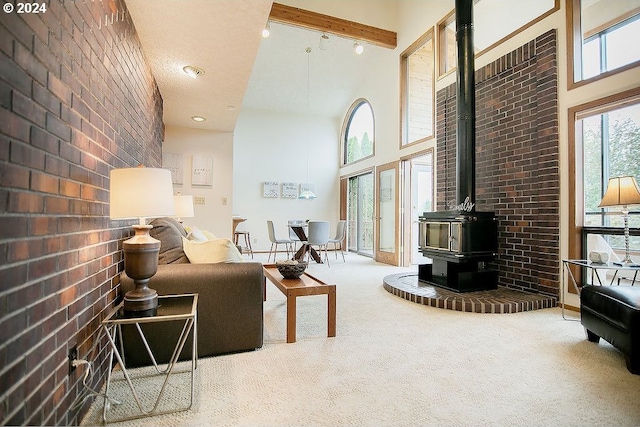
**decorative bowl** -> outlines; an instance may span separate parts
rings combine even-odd
[[[301,262],[294,260],[288,260],[286,261],[281,261],[276,263],[276,267],[281,274],[285,279],[298,279],[302,275],[306,268],[308,264],[307,262]]]

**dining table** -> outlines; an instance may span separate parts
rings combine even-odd
[[[314,248],[310,244],[306,243],[307,239],[305,230],[306,224],[290,224],[289,226],[294,232],[299,239],[302,244],[301,246],[295,254],[293,259],[299,261],[304,261],[305,256],[308,250],[310,253],[310,257],[314,259],[318,263],[322,264],[323,262],[320,256]]]

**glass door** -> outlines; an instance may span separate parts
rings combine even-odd
[[[348,250],[363,255],[373,257],[373,241],[374,231],[373,227],[374,205],[374,187],[373,172],[368,173],[348,178],[347,201],[347,223],[348,227],[347,234],[347,246]]]
[[[400,261],[399,252],[399,212],[398,193],[397,189],[399,180],[399,162],[393,162],[376,168],[377,182],[376,207],[376,246],[375,257],[376,261],[398,266]]]
[[[404,256],[403,265],[412,265],[429,263],[430,259],[422,255],[419,251],[418,234],[419,220],[419,216],[425,212],[429,212],[433,211],[434,205],[434,182],[433,159],[433,152],[429,152],[403,161],[404,185],[407,190],[403,192],[405,200],[403,201],[404,223],[402,230],[404,246],[403,251]]]

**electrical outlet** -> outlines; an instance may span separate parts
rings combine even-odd
[[[69,361],[69,376],[76,368],[77,367],[73,365],[73,362],[78,359],[77,348],[75,344],[69,351],[68,357]]]

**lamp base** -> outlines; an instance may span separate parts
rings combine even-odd
[[[152,310],[156,310],[158,306],[158,295],[156,291],[147,287],[145,282],[143,286],[136,282],[139,281],[134,281],[136,284],[136,288],[126,293],[124,299],[124,304],[123,308],[125,312],[146,312]]]
[[[156,290],[148,288],[148,283],[151,277],[156,274],[158,263],[158,255],[160,247],[160,241],[152,237],[148,234],[152,226],[148,225],[134,225],[135,235],[130,239],[123,243],[124,261],[126,274],[133,280],[136,286],[134,290],[127,292],[124,298],[124,311],[130,314],[134,311],[137,315],[140,312],[146,312],[157,309],[158,303],[158,296]]]
[[[614,262],[613,264],[624,267],[634,267],[632,268],[640,267],[640,264],[638,264],[634,262],[629,258],[627,259],[625,259],[619,262]]]

